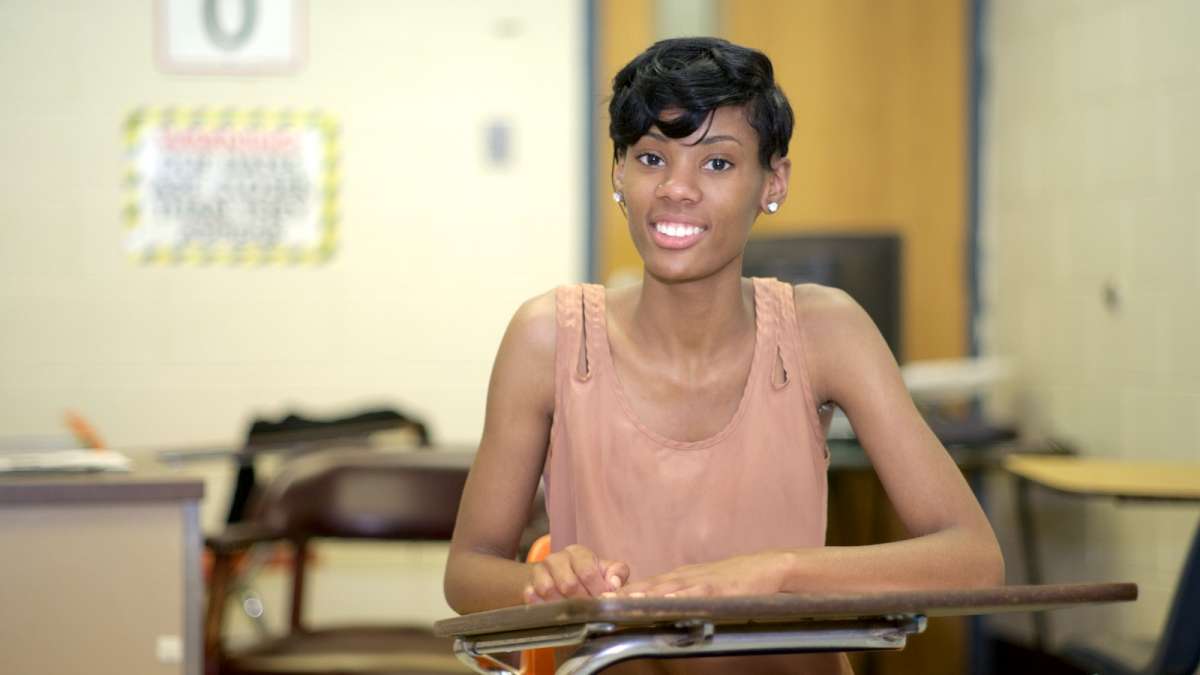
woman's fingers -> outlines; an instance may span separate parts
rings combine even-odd
[[[534,565],[532,576],[532,580],[525,595],[528,604],[560,599],[564,597],[558,592],[556,581],[544,564]]]
[[[604,570],[598,558],[591,550],[581,546],[570,546],[562,551],[556,552],[537,565],[537,568],[544,569],[552,580],[554,587],[562,597],[594,597],[610,590],[609,583],[605,578]],[[541,593],[545,587],[544,581],[538,588]]]
[[[670,598],[699,597],[706,597],[714,595],[712,587],[704,583],[684,587],[674,590],[664,592],[663,597]]]
[[[604,578],[607,584],[607,591],[614,592],[625,586],[630,574],[630,568],[625,562],[601,560],[600,564],[603,570]]]
[[[577,596],[581,587],[580,581],[575,574],[570,558],[566,556],[549,556],[542,564],[552,578],[554,587],[561,596],[570,597]]]
[[[682,597],[712,595],[712,585],[706,582],[702,576],[693,574],[685,570],[668,573],[628,584],[619,591],[619,595],[625,597]]]
[[[624,562],[601,560],[587,547],[573,545],[554,553],[532,567],[532,580],[523,593],[527,604],[573,597],[596,597],[607,596],[624,586],[630,574],[629,566]]]
[[[581,595],[596,597],[610,590],[609,583],[605,577],[605,571],[595,553],[583,546],[569,546],[564,551],[570,558],[573,573],[585,592]]]

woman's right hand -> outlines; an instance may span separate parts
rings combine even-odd
[[[598,597],[603,594],[616,592],[627,582],[630,571],[627,563],[601,559],[592,550],[577,544],[573,544],[560,551],[552,553],[543,560],[532,564],[530,583],[524,589],[523,597],[526,604],[534,604],[568,598]]]

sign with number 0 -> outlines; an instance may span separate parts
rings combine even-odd
[[[201,74],[287,74],[297,71],[303,62],[305,47],[305,9],[303,0],[157,0],[157,55],[161,68],[170,72]]]

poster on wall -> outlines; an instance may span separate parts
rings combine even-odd
[[[306,12],[303,0],[159,0],[156,4],[156,25],[155,44],[158,63],[164,71],[191,74],[226,74],[285,75],[298,71],[303,64],[306,47]]]
[[[140,108],[129,114],[125,126],[126,160],[124,218],[126,250],[134,260],[153,263],[284,263],[299,264],[324,262],[333,254],[337,242],[339,185],[337,124],[325,113],[280,110]]]

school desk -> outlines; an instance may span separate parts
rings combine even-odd
[[[201,538],[197,507],[203,492],[203,482],[151,463],[135,462],[130,473],[113,473],[0,475],[0,636],[0,671],[7,673],[86,673],[97,675],[140,673],[199,675],[201,668],[200,620],[203,591],[200,567]]]
[[[489,655],[534,648],[580,645],[558,668],[557,675],[587,675],[624,660],[643,657],[662,658],[747,654],[903,649],[909,636],[923,631],[927,617],[975,615],[1017,611],[1036,611],[1087,604],[1131,601],[1137,598],[1137,586],[1129,583],[1108,583],[994,587],[985,589],[914,591],[846,594],[789,594],[720,598],[617,598],[577,599],[494,610],[438,621],[434,633],[455,638],[455,654],[478,674],[518,672]]]
[[[1010,455],[1004,458],[1004,468],[1017,477],[1017,507],[1027,580],[1036,584],[1042,580],[1036,523],[1033,517],[1030,490],[1033,484],[1067,495],[1112,498],[1122,501],[1200,502],[1200,463],[1033,455]],[[1049,628],[1045,615],[1035,614],[1033,618],[1035,628],[1034,645],[1041,650],[1046,642]],[[1200,523],[1197,524],[1193,546],[1200,542]]]

